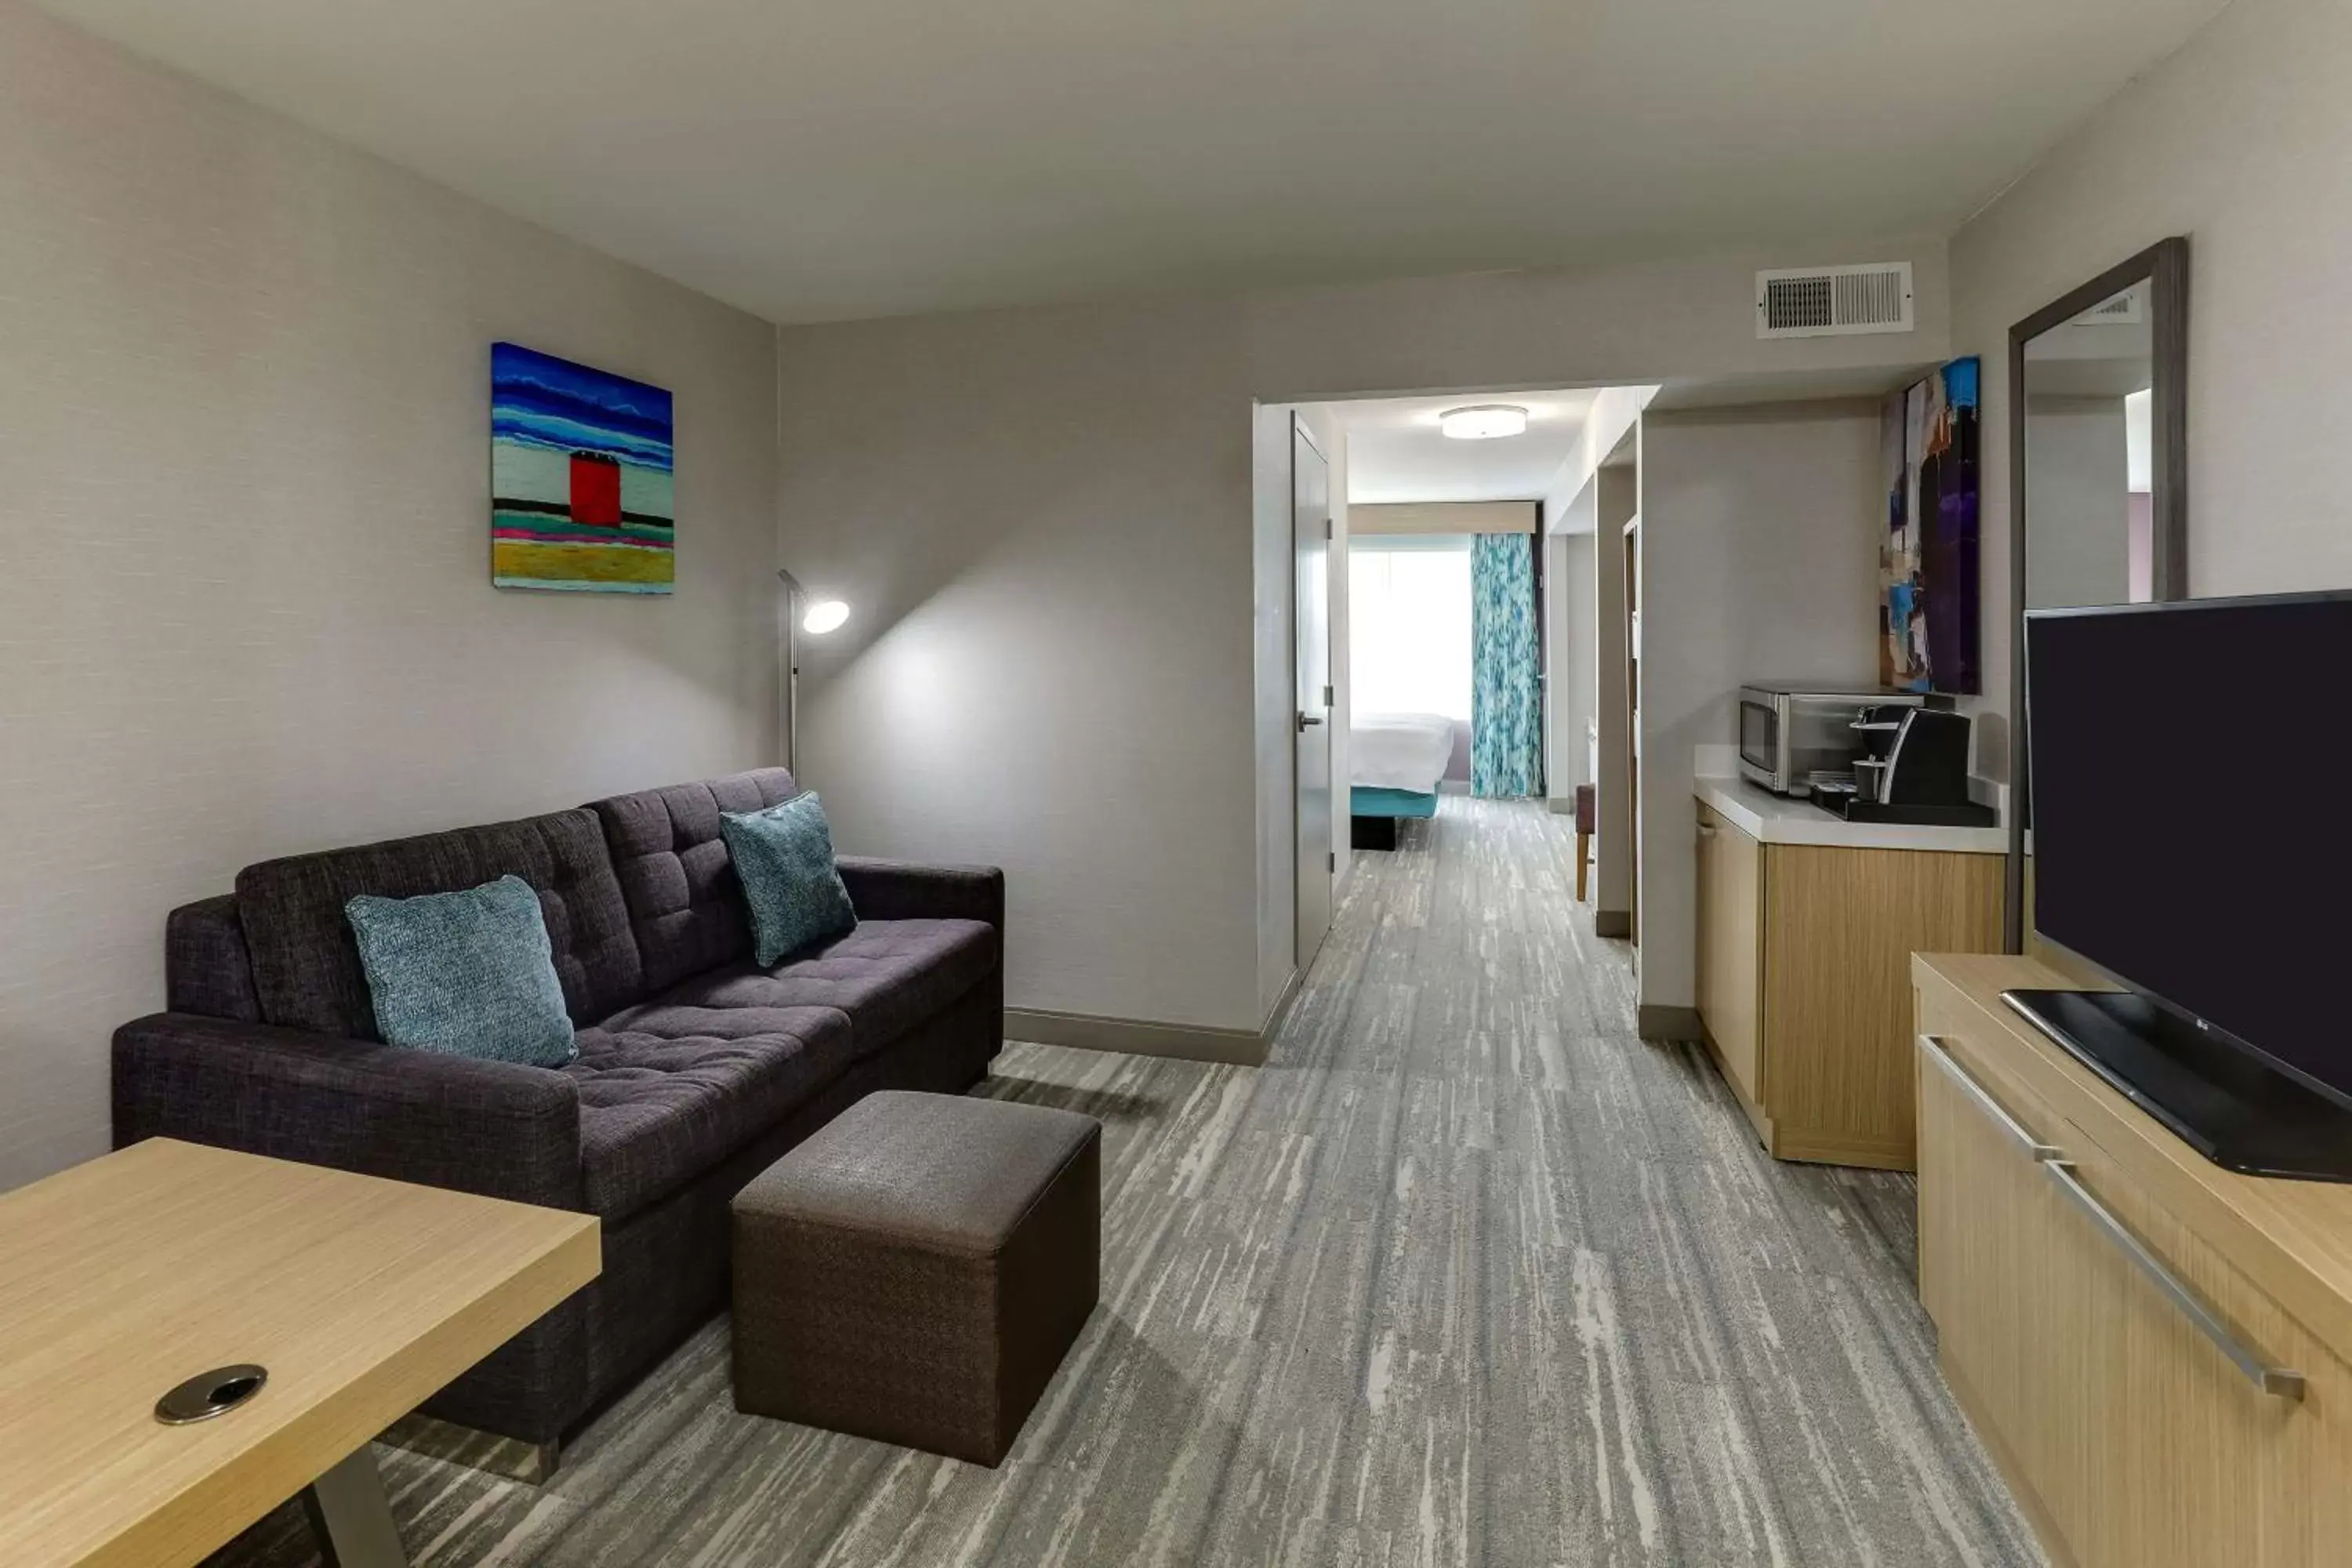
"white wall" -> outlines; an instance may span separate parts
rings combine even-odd
[[[1737,689],[1747,680],[1775,678],[1875,680],[1880,416],[1874,402],[1644,415],[1642,428],[1643,718],[1640,923],[1642,1004],[1683,1008],[1694,1005],[1694,748],[1734,742]]]
[[[1985,356],[1984,491],[1987,710],[2006,710],[2010,675],[2006,334],[2012,323],[2158,239],[2179,233],[2192,239],[2189,397],[2189,564],[2192,593],[2226,595],[2352,584],[2352,530],[2343,526],[2339,405],[2344,365],[2352,362],[2352,313],[2335,306],[2352,237],[2352,8],[2336,0],[2239,0],[2180,51],[2129,87],[1955,237],[1951,251],[1955,351]],[[1982,767],[2005,769],[2006,743],[1982,748]]]
[[[773,757],[777,694],[773,592],[773,328],[500,215],[186,80],[152,70],[11,0],[0,0],[0,521],[10,545],[0,584],[0,1188],[102,1151],[109,1141],[107,1039],[114,1026],[163,1005],[163,919],[171,905],[227,889],[238,868],[268,856],[564,807],[611,792],[755,765]],[[669,599],[499,593],[488,583],[488,345],[508,338],[665,385],[676,392],[679,583]]]
[[[1620,449],[1642,414],[1663,388],[1654,384],[1599,387],[1576,441],[1543,499],[1544,527],[1552,531],[1590,532],[1600,526],[1599,512],[1588,492],[1599,467]]]

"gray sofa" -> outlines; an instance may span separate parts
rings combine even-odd
[[[427,1413],[541,1445],[558,1439],[724,1303],[730,1197],[786,1150],[876,1089],[960,1091],[984,1078],[1002,1040],[1003,882],[996,869],[925,867],[844,857],[839,866],[860,921],[856,931],[762,970],[752,963],[748,920],[719,829],[719,812],[772,805],[797,792],[789,773],[770,770],[604,800],[575,811],[267,862],[241,871],[234,892],[172,911],[166,931],[167,1011],[124,1026],[113,1038],[113,1134],[118,1146],[161,1135],[597,1215],[603,1222],[603,1276],[440,1393]],[[556,1071],[383,1045],[342,905],[357,892],[399,897],[472,887],[511,872],[538,889],[581,1054]]]

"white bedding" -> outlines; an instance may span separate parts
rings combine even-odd
[[[1454,750],[1454,721],[1442,715],[1423,713],[1374,713],[1356,715],[1351,723],[1350,763],[1353,786],[1435,794],[1450,763]]]

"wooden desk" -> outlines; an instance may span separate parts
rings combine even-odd
[[[163,1140],[152,1140],[0,1196],[0,1561],[14,1568],[116,1564],[162,1568],[194,1563],[286,1499],[304,1490],[344,1568],[401,1558],[368,1440],[598,1274],[601,1238],[595,1218]],[[268,1384],[237,1409],[195,1426],[165,1426],[152,1414],[156,1399],[184,1378],[238,1362],[266,1366]]]

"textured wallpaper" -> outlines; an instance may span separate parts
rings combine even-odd
[[[163,1004],[162,922],[173,904],[227,889],[239,866],[272,855],[535,812],[772,760],[776,729],[774,331],[768,324],[504,216],[205,88],[148,68],[10,0],[0,0],[0,1189],[106,1148],[109,1034],[116,1024]],[[499,592],[489,584],[488,506],[489,344],[507,339],[669,388],[677,399],[677,593],[667,598]]]

